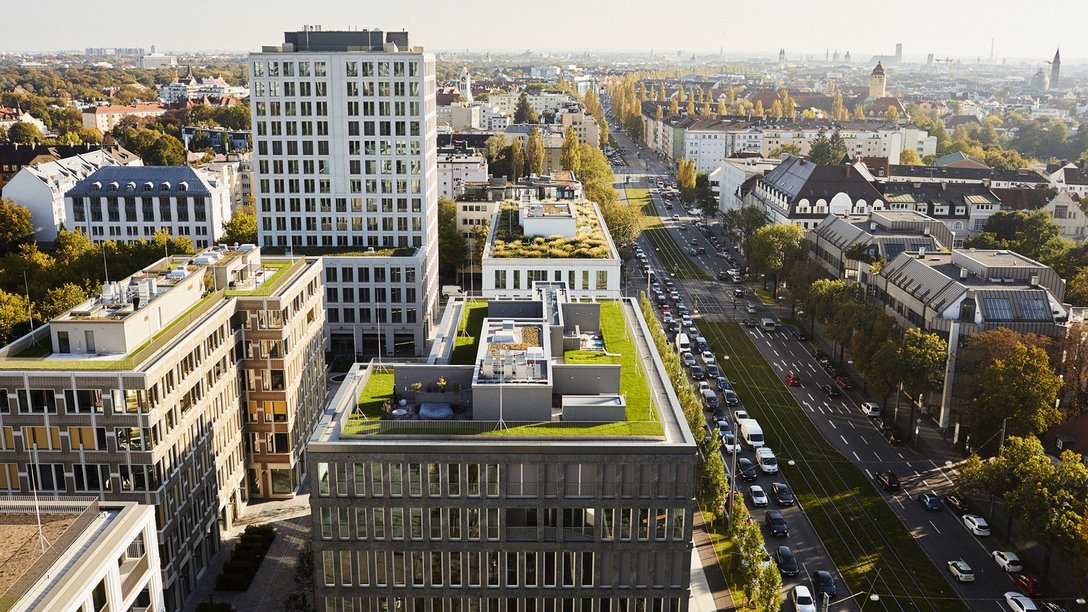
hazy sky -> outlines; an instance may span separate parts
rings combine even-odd
[[[433,50],[522,50],[527,49],[650,50],[666,53],[718,50],[745,55],[772,55],[782,46],[795,59],[806,53],[822,57],[826,48],[851,51],[856,60],[878,53],[893,54],[895,42],[902,42],[907,60],[923,61],[927,53],[969,59],[989,56],[992,37],[996,40],[996,56],[1037,61],[1050,57],[1060,45],[1064,62],[1088,58],[1088,39],[1082,26],[1088,22],[1088,0],[915,0],[904,3],[863,2],[839,0],[687,0],[672,2],[665,0],[551,0],[544,2],[470,2],[463,0],[308,0],[110,0],[105,3],[70,0],[5,0],[19,5],[7,13],[0,51],[42,51],[96,47],[149,47],[154,43],[160,51],[247,51],[282,41],[282,31],[316,23],[327,29],[357,28],[409,29],[412,41]]]

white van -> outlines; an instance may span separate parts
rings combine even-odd
[[[739,421],[739,429],[740,437],[746,445],[752,448],[762,448],[765,444],[765,439],[761,428],[755,419],[747,419]]]
[[[762,318],[760,322],[761,328],[765,331],[773,331],[777,328],[777,322],[770,318]]]
[[[707,408],[712,411],[717,409],[720,404],[717,394],[711,388],[706,388],[701,390],[701,395]]]
[[[683,333],[678,333],[675,339],[675,343],[677,348],[679,352],[690,352],[690,342],[687,334]]]
[[[868,417],[879,417],[882,413],[882,409],[880,405],[876,403],[872,402],[863,402],[861,406],[863,413]]]
[[[756,449],[756,463],[765,474],[776,474],[779,470],[777,459],[772,450],[768,447],[764,446]]]

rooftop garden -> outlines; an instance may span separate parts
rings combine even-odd
[[[611,256],[607,241],[596,213],[590,202],[571,202],[578,230],[574,237],[554,236],[549,237],[539,236],[528,237],[524,235],[524,229],[518,218],[518,204],[514,202],[506,202],[500,211],[493,244],[490,253],[492,257],[503,258],[563,258],[605,259]]]
[[[406,257],[414,255],[418,251],[416,247],[395,248],[391,247],[387,248],[375,247],[372,252],[366,247],[351,246],[353,247],[294,247],[292,253],[297,256],[309,256],[314,257],[327,255],[361,257]],[[268,255],[287,256],[285,248],[262,247],[262,253]]]
[[[470,365],[474,363],[476,356],[483,323],[488,311],[487,301],[482,300],[470,300],[465,303],[453,351],[449,363],[457,365]]]

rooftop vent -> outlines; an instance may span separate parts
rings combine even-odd
[[[1039,286],[1040,278],[1038,275],[1034,275],[1030,277],[1030,285],[1034,287],[1038,287]]]
[[[967,279],[968,277],[969,272],[968,272],[967,268],[962,268],[961,266],[959,273],[959,277],[962,281],[963,280]]]

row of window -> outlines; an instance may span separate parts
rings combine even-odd
[[[679,597],[628,597],[612,598],[576,597],[547,597],[539,598],[520,595],[516,597],[505,598],[495,597],[450,597],[436,598],[415,596],[359,597],[325,596],[324,603],[324,612],[551,612],[680,612],[687,609],[686,600]]]
[[[162,479],[157,469],[150,465],[136,465],[122,464],[115,467],[116,471],[112,472],[109,464],[73,464],[72,469],[75,492],[105,492],[113,490],[112,478],[118,477],[121,491],[154,491],[160,487]],[[24,491],[19,475],[20,467],[27,472],[29,489],[34,491],[69,492],[65,480],[65,465],[60,463],[36,463],[30,465],[13,463],[0,463],[0,490],[9,491]]]
[[[310,61],[258,60],[252,63],[252,76],[257,77],[291,77],[295,76],[304,77],[328,77],[328,66],[326,61],[317,60]],[[416,77],[420,75],[420,65],[418,61],[366,61],[358,62],[353,60],[344,63],[344,75],[350,77],[369,77],[373,76],[384,77]]]
[[[356,318],[356,309],[350,307],[340,308],[332,307],[327,310],[327,319],[329,323],[365,323],[400,323],[413,324],[418,322],[418,310],[414,308],[406,308],[394,307],[390,308],[380,307],[372,308],[366,307],[358,309],[358,314]]]
[[[292,223],[291,234],[287,234],[286,225],[279,222],[283,219],[277,219],[276,231],[280,235],[269,235],[273,231],[266,225],[262,226],[261,239],[262,246],[268,247],[285,248],[289,245],[296,247],[320,247],[324,248],[363,247],[372,247],[377,249],[408,248],[420,248],[422,244],[422,235],[405,236],[401,235],[395,236],[391,235],[379,236],[372,235],[364,236],[359,234],[347,235],[300,235]]]
[[[607,270],[598,270],[594,276],[595,286],[590,286],[590,270],[582,270],[580,276],[580,284],[575,282],[579,277],[574,270],[567,270],[567,285],[572,290],[603,290],[608,289],[609,275]],[[518,290],[522,289],[522,270],[516,269],[511,271],[504,269],[496,269],[494,273],[494,289],[499,290],[507,289]],[[525,270],[525,289],[531,289],[533,282],[548,282],[548,270]],[[563,282],[562,270],[553,270],[553,278],[554,282]],[[512,283],[508,285],[508,280],[512,276]]]
[[[123,210],[119,198],[92,198],[72,197],[73,221],[84,222],[88,219],[93,222],[101,222],[105,220],[116,222],[123,221],[133,223],[152,221],[159,222],[190,222],[188,221],[206,222],[208,215],[208,199],[203,197],[189,198],[163,198],[159,199],[127,197],[123,199]]]
[[[289,198],[279,197],[275,198],[262,198],[261,210],[267,213],[273,212],[273,205],[276,212],[302,212],[313,213],[318,212],[327,213],[334,212],[344,213],[349,212],[350,201],[350,212],[357,213],[364,211],[364,201],[366,212],[374,214],[405,213],[409,212],[418,213],[422,212],[422,198],[398,198],[354,197],[350,198],[340,197],[334,199],[330,197],[312,198],[314,197],[300,198],[295,197]]]
[[[494,497],[499,496],[500,464],[391,463],[331,463],[319,462],[317,466],[318,496],[349,496],[349,483],[352,496],[360,497],[400,497],[405,495],[405,480],[409,496],[419,496],[423,494],[425,480],[429,496],[458,497],[462,496],[475,497],[481,496]]]

